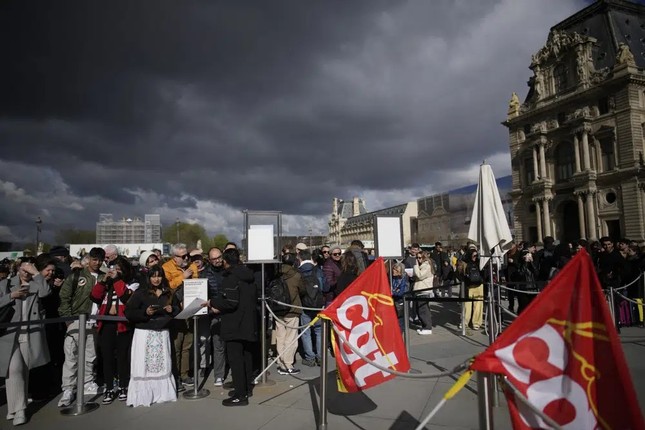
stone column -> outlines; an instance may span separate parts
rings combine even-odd
[[[574,134],[573,141],[574,145],[575,165],[575,172],[578,173],[581,171],[580,160],[580,147],[578,138],[577,134]]]
[[[540,172],[538,168],[538,163],[537,159],[538,157],[537,152],[537,148],[538,147],[534,146],[532,151],[533,155],[534,178],[535,181],[540,175]]]
[[[602,149],[599,141],[595,139],[594,138],[594,143],[596,162],[596,171],[599,173],[603,172],[605,169],[603,165],[602,164]]]
[[[578,210],[579,226],[580,234],[580,238],[587,238],[585,225],[584,206],[582,195],[581,193],[576,193],[577,198]]]
[[[535,201],[536,211],[537,234],[537,241],[541,243],[543,238],[542,231],[542,223],[541,210],[541,206],[539,203],[539,201]]]
[[[590,153],[587,130],[583,130],[582,133],[582,144],[583,150],[584,168],[585,170],[589,170],[591,169],[590,158]]]
[[[588,235],[587,239],[591,240],[592,238],[595,239],[595,217],[593,201],[593,195],[591,191],[586,192],[587,219],[587,229]]]
[[[544,142],[540,142],[539,146],[540,164],[540,174],[542,179],[546,179],[547,176],[546,171],[545,151],[544,146],[545,146]]]
[[[543,224],[544,228],[544,236],[552,236],[551,229],[551,221],[549,205],[549,201],[547,198],[542,201],[544,216]]]

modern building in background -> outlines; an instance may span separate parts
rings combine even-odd
[[[468,235],[473,208],[476,196],[477,184],[474,184],[444,193],[423,197],[417,200],[418,214],[416,221],[416,234],[411,241],[426,245],[433,245],[437,242],[441,242],[446,247],[458,248],[466,244],[468,240]],[[512,181],[510,176],[495,178],[509,226],[513,232],[512,199],[510,195]]]
[[[329,243],[346,247],[353,239],[359,239],[369,248],[368,244],[373,244],[375,239],[374,224],[374,216],[379,215],[397,215],[402,216],[403,243],[407,246],[415,242],[424,245],[432,245],[439,240],[447,247],[457,248],[466,244],[477,188],[477,183],[461,188],[420,198],[414,201],[387,208],[348,217],[344,220],[339,233],[340,239],[331,240],[331,231],[332,221],[339,218],[331,213]],[[509,225],[513,231],[513,210],[511,194],[512,179],[510,175],[495,179],[497,184]],[[338,208],[335,198],[333,210]],[[348,207],[342,209],[349,213]]]
[[[147,243],[157,243],[161,242],[161,236],[162,228],[159,214],[146,214],[143,220],[137,217],[133,218],[122,218],[118,220],[114,220],[112,214],[100,214],[99,220],[96,225],[96,243],[118,243],[122,244]]]
[[[641,241],[645,239],[645,72],[645,6],[621,0],[599,0],[551,28],[546,43],[531,59],[530,65],[533,75],[528,82],[529,90],[523,104],[513,92],[504,126],[508,127],[513,177],[512,194],[517,239],[541,242],[544,236],[552,236],[562,241],[571,241],[579,238],[596,239],[603,236],[624,237]]]

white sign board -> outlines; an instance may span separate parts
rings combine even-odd
[[[401,224],[401,217],[384,217],[376,216],[376,232],[378,256],[386,258],[397,258],[402,257],[403,247]]]
[[[275,259],[274,238],[274,232],[273,225],[250,225],[248,231],[248,261],[271,261]]]
[[[195,305],[200,305],[208,299],[207,283],[207,279],[203,278],[204,279],[184,279],[184,310],[193,309]],[[207,307],[203,307],[196,312],[192,312],[191,315],[206,315],[208,310]],[[196,299],[197,303],[193,303]]]

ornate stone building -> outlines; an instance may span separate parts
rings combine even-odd
[[[621,0],[599,0],[553,27],[544,46],[532,57],[530,65],[533,75],[528,82],[529,90],[524,103],[513,93],[504,125],[509,129],[512,166],[512,195],[516,239],[540,241],[549,235],[565,242],[579,238],[596,239],[605,235],[641,240],[645,239],[645,166],[644,162],[645,90],[645,7]]]
[[[332,211],[328,225],[329,227],[328,243],[332,245],[341,245],[341,230],[349,218],[367,213],[363,199],[355,197],[351,201],[347,201],[337,198],[333,198],[332,207]]]
[[[412,222],[417,216],[417,201],[411,202],[351,217],[347,220],[341,230],[341,239],[338,244],[344,247],[349,245],[352,240],[358,239],[366,243],[374,243],[375,238],[374,223],[374,217],[377,215],[398,215],[402,217],[401,222],[403,233],[403,244],[410,244],[412,236]]]

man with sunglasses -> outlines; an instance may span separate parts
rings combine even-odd
[[[174,320],[170,327],[171,336],[175,349],[175,368],[173,372],[178,380],[178,391],[184,391],[184,386],[192,386],[195,380],[189,376],[190,364],[190,351],[193,341],[193,335],[190,324],[187,320]],[[198,277],[198,269],[195,263],[190,264],[189,255],[186,245],[182,243],[176,243],[171,248],[171,252],[172,258],[162,266],[170,287],[175,293],[183,307],[183,283],[185,279]]]

